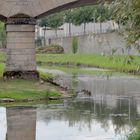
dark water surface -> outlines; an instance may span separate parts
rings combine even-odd
[[[140,120],[140,80],[135,78],[129,77],[106,77],[86,76],[80,75],[82,76],[59,76],[55,81],[64,86],[68,88],[72,88],[77,94],[77,98],[70,100],[65,100],[61,103],[55,104],[42,104],[35,107],[0,107],[0,140],[126,140],[128,134],[133,131]]]

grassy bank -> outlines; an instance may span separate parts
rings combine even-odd
[[[88,66],[101,68],[112,69],[116,71],[125,72],[140,72],[140,57],[136,56],[132,57],[126,56],[103,56],[99,55],[83,54],[75,54],[77,55],[71,54],[37,54],[37,61],[39,62],[48,64],[48,63],[52,64],[67,65],[84,66]],[[16,100],[25,100],[29,99],[30,100],[34,100],[44,98],[44,99],[50,97],[57,97],[61,96],[59,90],[59,89],[53,87],[46,83],[41,84],[40,82],[30,81],[26,81],[22,80],[5,82],[2,79],[2,75],[5,67],[4,63],[0,63],[0,99],[8,98]],[[81,70],[79,67],[75,69],[76,68],[67,68],[67,70],[63,67],[59,67],[59,69],[67,72],[74,73],[80,72],[82,75],[82,73],[93,74],[97,74],[97,71],[91,72],[92,71]],[[44,79],[50,79],[54,76],[53,75],[40,72],[41,78]],[[6,57],[4,53],[0,53],[0,62],[4,62]],[[98,72],[99,75],[103,72]]]
[[[3,75],[4,69],[5,68],[5,64],[4,63],[0,63],[0,79]]]
[[[131,72],[135,71],[136,72],[140,72],[140,57],[138,56],[105,56],[89,54],[37,54],[37,62],[44,63],[64,65],[70,65],[81,66],[79,65],[88,66],[102,68],[111,69],[122,72]],[[0,61],[5,61],[5,57],[6,58],[4,53],[0,53]]]
[[[71,54],[54,54],[56,55],[48,54],[38,54],[37,57],[37,61],[40,62],[48,63],[53,64],[62,64],[62,65],[66,64],[80,66],[80,65],[87,66],[102,68],[111,69],[122,72],[130,72],[135,71],[139,72],[140,70],[140,57],[136,56],[130,57],[132,56],[103,56],[99,55],[85,54],[75,54],[77,55]]]
[[[8,102],[12,101],[16,102],[21,101],[30,101],[41,100],[51,98],[60,98],[58,97],[62,96],[60,89],[57,87],[55,87],[46,82],[43,83],[43,84],[37,81],[31,81],[19,80],[3,81],[2,76],[4,71],[5,65],[4,63],[0,63],[0,102]],[[45,74],[41,72],[40,71],[41,78],[44,79],[51,79],[52,77],[52,75],[50,74]],[[5,57],[4,54],[0,54],[1,58],[0,57],[0,61],[5,61]]]
[[[90,69],[87,68],[73,67],[57,66],[40,66],[41,68],[45,70],[45,69],[52,70],[59,70],[64,72],[68,74],[79,75],[77,74],[81,75],[85,75],[100,76],[113,76],[111,75],[116,76],[122,76],[129,75],[124,73],[112,71],[104,69],[96,69],[92,68],[94,69],[90,68],[92,69],[88,68]]]
[[[30,101],[35,100],[46,99],[52,97],[60,97],[61,95],[58,89],[54,87],[53,88],[47,83],[41,84],[38,82],[34,81],[30,81],[18,80],[8,81],[4,82],[3,80],[0,80],[0,101],[4,101],[1,99],[5,99],[5,101],[8,101],[8,99],[13,99],[13,101]]]
[[[128,136],[128,140],[140,140],[140,123],[138,123],[136,130],[133,132]]]
[[[2,62],[6,60],[6,56],[4,52],[0,52],[0,62]]]

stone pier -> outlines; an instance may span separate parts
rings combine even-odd
[[[8,20],[6,25],[7,39],[7,53],[6,68],[4,73],[4,77],[8,78],[12,78],[31,79],[39,79],[39,75],[37,71],[36,72],[36,67],[35,48],[35,28],[36,20],[28,18],[14,18]]]
[[[67,9],[74,8],[81,6],[89,5],[94,4],[103,3],[106,1],[113,1],[111,0],[59,0],[0,0],[0,21],[4,21],[6,23],[7,39],[7,56],[6,67],[5,71],[3,75],[5,79],[8,78],[13,78],[34,79],[39,79],[39,75],[36,69],[35,54],[35,25],[36,19],[39,19],[54,13],[56,13]]]

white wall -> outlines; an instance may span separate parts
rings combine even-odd
[[[86,31],[87,35],[89,33],[94,33],[92,32],[96,33],[100,33],[100,23],[90,23],[86,24]],[[118,25],[112,21],[110,21],[102,23],[102,33],[105,33],[109,30],[113,30],[118,28]],[[73,36],[73,34],[76,35],[80,35],[84,34],[84,24],[83,24],[80,26],[76,26],[71,24],[71,32]],[[64,26],[64,32],[65,36],[68,36],[69,34],[69,25],[70,24],[66,23],[62,26]]]
[[[56,36],[56,31],[52,29],[47,27],[45,30],[45,28],[36,26],[36,38],[37,36],[40,37],[44,37],[44,33],[45,35],[45,37],[46,39],[59,37],[62,36],[64,36],[64,30],[63,26],[58,29],[57,31],[57,35]]]
[[[111,55],[113,50],[116,50],[116,53],[114,54],[121,55],[128,55],[126,54],[135,55],[139,55],[138,51],[132,47],[131,51],[126,48],[126,42],[123,37],[124,36],[121,36],[117,33],[113,32],[115,33],[109,33],[97,34],[87,35],[77,36],[78,42],[78,53],[95,54],[102,54]],[[51,44],[57,44],[61,45],[64,49],[64,52],[67,53],[72,53],[72,42],[73,38],[71,37],[63,37],[65,38],[61,38],[51,39]]]
[[[86,31],[87,35],[89,33],[100,33],[100,23],[89,23],[87,24],[86,25]],[[102,23],[102,32],[105,33],[109,30],[113,30],[118,28],[118,26],[115,22],[111,21],[106,22]],[[57,32],[58,37],[64,37],[69,36],[69,23],[66,23],[60,27]],[[80,26],[76,26],[71,24],[71,35],[83,35],[84,33],[84,24],[83,24]],[[52,38],[56,38],[56,35],[55,30],[51,30],[50,28],[47,28],[46,33],[46,39]],[[44,32],[43,28],[39,27],[36,27],[36,32],[37,32],[39,33],[35,35],[38,36],[44,37],[42,36],[44,36]]]

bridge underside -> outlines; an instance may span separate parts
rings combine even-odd
[[[40,14],[37,16],[35,17],[38,19],[51,14],[62,11],[67,9],[76,8],[82,6],[95,5],[100,3],[104,3],[105,1],[105,0],[75,0],[75,1],[68,3],[67,3],[63,5],[57,6],[59,7],[54,7],[53,9],[49,9],[49,10],[45,12]],[[106,0],[107,1],[105,2],[109,2],[112,0]]]
[[[7,78],[12,78],[35,79],[39,79],[39,75],[36,68],[35,49],[35,28],[36,20],[43,17],[53,13],[71,8],[88,5],[91,4],[97,4],[100,2],[104,2],[104,0],[51,0],[4,0],[6,1],[0,0],[0,20],[5,22],[6,24],[7,40],[7,55],[6,68],[4,73],[4,77]]]

